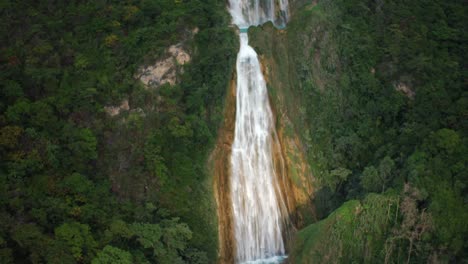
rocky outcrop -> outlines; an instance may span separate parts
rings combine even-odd
[[[156,88],[165,84],[174,85],[179,81],[178,77],[183,73],[183,66],[191,61],[191,56],[186,44],[188,40],[192,39],[199,31],[198,27],[191,30],[187,30],[182,40],[182,41],[167,48],[163,56],[153,63],[141,66],[137,71],[135,78],[140,80],[144,84],[146,88]]]
[[[411,87],[410,86],[410,85],[404,82],[401,81],[394,84],[395,91],[396,90],[402,93],[407,97],[411,99],[413,99],[415,95],[415,93]]]
[[[183,48],[182,44],[176,44],[178,45],[173,45],[168,48],[166,54],[166,58],[157,61],[153,64],[145,66],[140,67],[136,75],[147,88],[156,88],[162,85],[167,84],[173,85],[177,83],[178,79],[178,75],[183,72],[183,65],[190,62],[191,57],[187,51]]]
[[[183,40],[179,43],[171,46],[167,48],[164,56],[160,59],[152,63],[139,67],[134,77],[135,79],[139,79],[147,89],[160,87],[165,84],[174,85],[179,81],[178,77],[183,73],[183,66],[191,61],[192,58],[189,52],[184,46],[188,39],[192,39],[199,30],[197,27],[192,30],[188,30]],[[119,115],[123,111],[129,111],[130,109],[128,99],[124,99],[119,106],[108,106],[104,107],[105,112],[112,117]],[[131,111],[144,115],[142,108],[138,108]]]
[[[108,106],[104,107],[105,112],[111,117],[119,115],[122,111],[127,111],[130,109],[128,99],[124,99],[119,106]]]

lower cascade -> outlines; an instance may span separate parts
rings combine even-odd
[[[257,25],[266,21],[277,21],[281,19],[275,18],[275,14],[286,14],[286,10],[275,11],[275,1],[263,1],[264,6],[259,5],[259,1],[230,0],[230,10],[234,21],[240,28],[240,50],[237,57],[237,84],[235,134],[232,148],[231,163],[232,172],[230,181],[233,217],[235,246],[236,250],[235,259],[236,263],[281,263],[285,257],[285,248],[283,240],[283,231],[284,221],[288,217],[284,212],[285,206],[277,178],[273,156],[273,147],[279,145],[274,126],[273,117],[269,103],[266,85],[256,53],[248,43],[248,36],[246,32],[249,25]],[[286,7],[285,1],[281,1],[281,7]]]

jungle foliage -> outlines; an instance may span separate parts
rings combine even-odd
[[[228,28],[229,18],[223,1],[211,0],[102,0],[98,1],[1,1],[1,38],[0,71],[1,87],[0,118],[0,263],[207,263],[216,260],[217,238],[215,211],[205,167],[206,158],[221,120],[224,94],[230,77],[238,44],[233,31]],[[192,62],[185,66],[181,84],[155,90],[143,88],[134,75],[140,65],[153,62],[165,53],[166,48],[182,41],[192,54]],[[124,98],[129,101],[130,109],[115,117],[107,116],[104,106],[119,105]],[[195,27],[199,30],[192,40],[186,37]]]
[[[468,172],[468,129],[467,58],[468,44],[467,5],[463,1],[421,0],[408,1],[398,0],[337,0],[306,4],[298,9],[288,28],[287,39],[290,57],[286,63],[294,66],[290,95],[300,107],[296,117],[296,129],[302,136],[314,174],[323,187],[317,191],[314,202],[320,219],[328,217],[325,223],[320,222],[299,234],[299,241],[314,239],[312,233],[326,232],[319,244],[310,243],[310,247],[302,247],[299,255],[315,254],[326,248],[336,251],[321,255],[323,263],[336,261],[342,263],[435,263],[460,262],[468,260]],[[364,209],[350,212],[351,222],[341,221],[330,223],[333,216],[327,216],[346,201],[359,199]],[[377,198],[386,205],[370,203]],[[318,224],[327,230],[316,231]],[[260,52],[268,53],[260,47]],[[393,214],[397,217],[386,217]]]

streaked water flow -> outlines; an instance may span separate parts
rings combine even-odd
[[[284,26],[287,20],[288,6],[287,0],[229,0],[229,9],[234,22],[240,29],[240,48],[237,58],[237,91],[235,133],[231,161],[232,168],[231,185],[235,241],[236,247],[236,263],[281,263],[285,253],[282,231],[284,218],[284,203],[278,186],[276,173],[273,158],[273,146],[279,145],[275,132],[272,112],[269,104],[266,86],[257,55],[253,48],[248,45],[248,36],[245,29],[252,25],[259,25],[271,20],[277,26]]]

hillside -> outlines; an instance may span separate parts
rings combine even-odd
[[[1,9],[1,43],[0,164],[0,263],[149,263],[200,263],[215,262],[217,255],[216,214],[210,179],[207,175],[205,164],[221,120],[224,97],[234,61],[237,41],[233,30],[228,27],[229,19],[224,4],[217,1],[144,1],[3,1]],[[157,87],[147,87],[136,77],[139,68],[167,58],[167,48],[179,44],[190,54],[191,62],[179,67],[177,84],[167,83]]]
[[[467,104],[466,83],[466,55],[467,47],[466,6],[460,1],[325,1],[299,1],[286,30],[277,30],[269,24],[250,30],[252,43],[264,62],[275,107],[292,120],[291,129],[300,135],[313,174],[315,192],[312,200],[318,219],[326,219],[300,231],[292,252],[293,262],[306,263],[395,263],[458,262],[466,259],[468,226],[465,220],[468,216],[466,166],[468,157],[466,115]],[[350,221],[331,220],[349,207],[349,200],[361,201],[361,209],[355,212]],[[369,204],[369,199],[377,202]]]
[[[286,263],[467,263],[468,259],[468,64],[468,6],[464,0],[275,0],[267,1],[169,0],[1,1],[0,7],[0,160],[0,263],[236,263],[236,245],[234,206],[248,213],[263,212],[260,221],[246,224],[242,235],[257,234],[267,223],[270,231],[256,244],[244,243],[264,255],[266,240],[275,246],[265,257],[277,263],[288,255]],[[263,109],[249,105],[249,112],[260,113],[255,127],[252,115],[242,116],[244,131],[240,138],[250,155],[239,155],[236,168],[244,168],[235,172],[232,155],[241,104],[238,94],[241,80],[247,93],[260,87],[264,93],[256,100]],[[263,162],[249,180],[264,176],[248,194],[232,189],[233,175],[242,177],[260,155]],[[268,212],[257,204],[266,194],[257,190],[269,190]],[[244,61],[237,62],[241,35],[244,42]],[[263,151],[252,147],[261,135]],[[276,212],[275,223],[271,225],[269,212]],[[257,21],[243,21],[246,12]],[[238,66],[246,70],[240,81]],[[233,12],[234,2],[243,7]],[[238,205],[233,203],[233,196],[240,197]],[[233,26],[233,13],[239,21]]]

